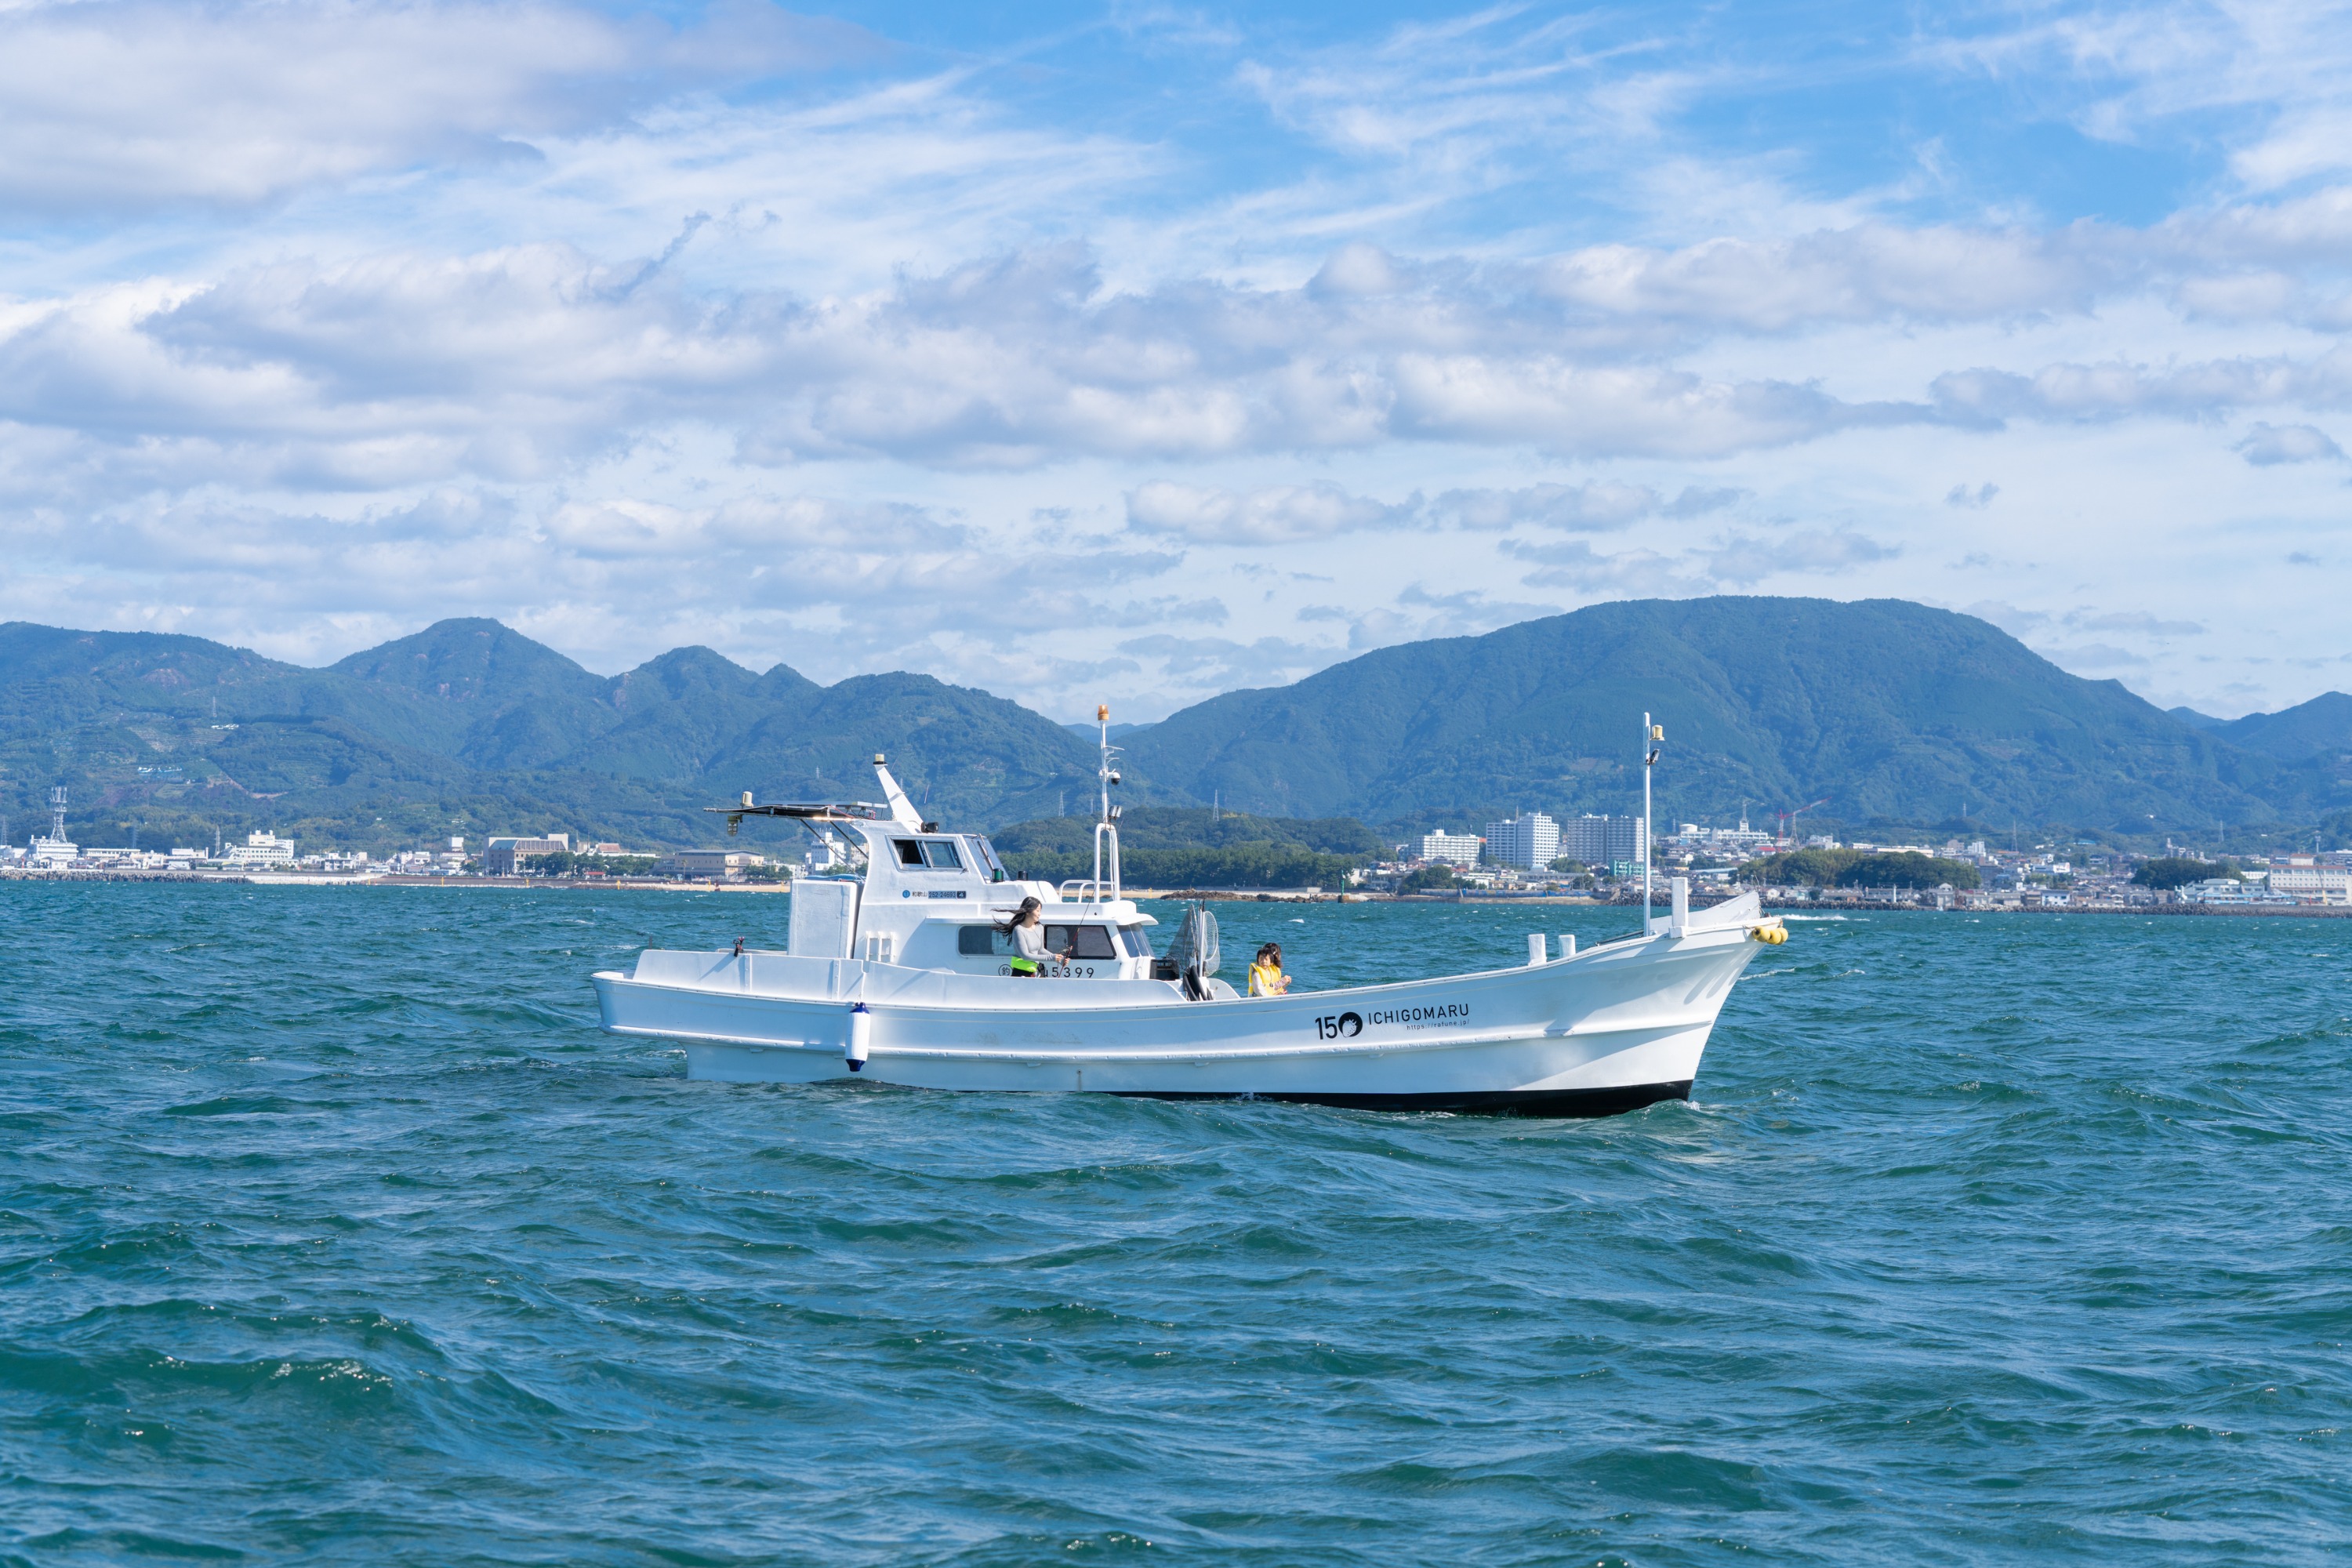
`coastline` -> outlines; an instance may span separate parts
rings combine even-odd
[[[0,869],[0,883],[159,883],[179,885],[233,885],[275,887],[392,887],[530,891],[577,891],[611,890],[774,894],[790,892],[790,882],[728,882],[712,879],[681,880],[644,878],[585,879],[560,878],[459,876],[443,877],[389,874],[342,875],[320,872],[221,872],[89,870],[36,871]]]
[[[0,885],[143,883],[273,887],[395,887],[537,892],[639,891],[679,893],[790,894],[791,882],[739,882],[622,878],[597,879],[517,877],[440,877],[389,874],[335,875],[327,873],[87,870],[41,871],[0,868]],[[1854,899],[1819,902],[1766,902],[1767,911],[1786,915],[1855,912],[1914,912],[1966,915],[2206,917],[2318,919],[2352,918],[2352,907],[2315,905],[2106,904],[1937,909],[1916,901]],[[1297,889],[1126,889],[1126,897],[1140,900],[1237,902],[1454,904],[1486,907],[1560,906],[1598,910],[1639,908],[1639,899],[1599,899],[1571,894],[1413,893]],[[1705,909],[1723,900],[1693,898],[1691,909]]]

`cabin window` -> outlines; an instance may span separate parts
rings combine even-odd
[[[902,866],[920,868],[924,865],[921,846],[916,839],[897,839],[893,842],[898,863]]]
[[[1152,956],[1152,951],[1142,927],[1120,928],[1119,935],[1128,956],[1139,958],[1149,958]]]
[[[953,841],[944,839],[922,841],[922,849],[930,868],[948,870],[961,870],[962,863]]]
[[[1109,928],[1097,925],[1049,925],[1046,929],[1046,945],[1056,952],[1074,948],[1072,955],[1076,960],[1113,960],[1119,956]]]
[[[965,925],[959,929],[958,951],[961,955],[990,957],[995,952],[996,929],[987,925]]]

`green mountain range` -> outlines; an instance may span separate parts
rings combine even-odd
[[[0,626],[0,805],[16,842],[46,819],[49,787],[69,788],[69,827],[82,843],[191,843],[267,826],[310,843],[383,850],[492,834],[566,830],[636,847],[710,844],[720,831],[700,809],[753,788],[764,798],[871,798],[871,756],[886,752],[913,798],[944,818],[993,822],[1052,814],[1093,789],[1094,752],[1064,727],[987,693],[905,673],[859,677],[824,688],[782,666],[757,675],[703,647],[677,648],[623,675],[603,678],[492,620],[454,620],[314,670],[191,637],[67,631],[19,623]],[[750,844],[792,841],[790,830],[754,821],[743,828]]]
[[[2314,820],[2352,806],[2352,699],[2333,695],[2288,711],[2200,731],[2110,682],[2074,677],[1978,618],[1904,602],[1724,597],[1606,604],[1476,637],[1408,644],[1365,655],[1285,688],[1224,693],[1128,738],[1136,772],[1171,790],[1259,813],[1472,825],[1528,806],[1561,814],[1639,811],[1640,715],[1648,710],[1668,733],[1658,777],[1657,817],[1720,820],[1746,806],[1759,817],[1824,800],[1814,815],[1830,822],[2065,826],[2120,834]]]
[[[1897,601],[1718,598],[1608,604],[1486,634],[1383,648],[1284,688],[1231,692],[1122,734],[1133,848],[1240,842],[1206,814],[1170,816],[1168,843],[1146,845],[1146,808],[1219,805],[1265,819],[1360,818],[1387,833],[1483,822],[1525,806],[1561,815],[1639,809],[1638,722],[1645,709],[1667,728],[1657,816],[1722,821],[1743,807],[1758,819],[1819,800],[1807,821],[2053,827],[2130,835],[2314,826],[2352,813],[2352,699],[2335,692],[2285,711],[2227,721],[2162,712],[2120,687],[2069,675],[1981,620]],[[646,847],[713,843],[707,806],[751,789],[763,799],[868,798],[872,754],[885,752],[917,802],[940,819],[998,827],[1090,809],[1095,760],[1090,736],[988,693],[902,672],[819,685],[783,666],[755,674],[703,647],[677,648],[619,676],[602,677],[491,620],[450,620],[317,670],[191,637],[0,626],[0,812],[15,842],[45,823],[50,786],[70,789],[69,830],[84,843],[193,843],[266,826],[311,843],[387,850],[462,836],[557,830]],[[1324,854],[1311,824],[1250,839]],[[1076,854],[1040,825],[1031,853]],[[751,847],[789,837],[754,821],[743,829]]]

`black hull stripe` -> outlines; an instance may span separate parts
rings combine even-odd
[[[1687,1081],[1602,1089],[1538,1091],[1475,1091],[1384,1094],[1163,1092],[1114,1091],[1122,1097],[1174,1100],[1254,1100],[1387,1111],[1440,1111],[1538,1118],[1591,1118],[1619,1114],[1666,1100],[1687,1100],[1693,1082]]]

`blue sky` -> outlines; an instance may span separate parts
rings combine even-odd
[[[11,550],[0,615],[77,626],[185,630],[320,662],[452,614],[492,614],[605,671],[687,641],[830,679],[865,668],[924,668],[1067,717],[1100,700],[1145,719],[1220,689],[1293,679],[1366,648],[1644,594],[1899,595],[1982,614],[2076,671],[2230,715],[2352,684],[2344,593],[2352,429],[2352,18],[2334,5],[1181,8],[688,5],[44,3],[0,5],[0,505]]]

